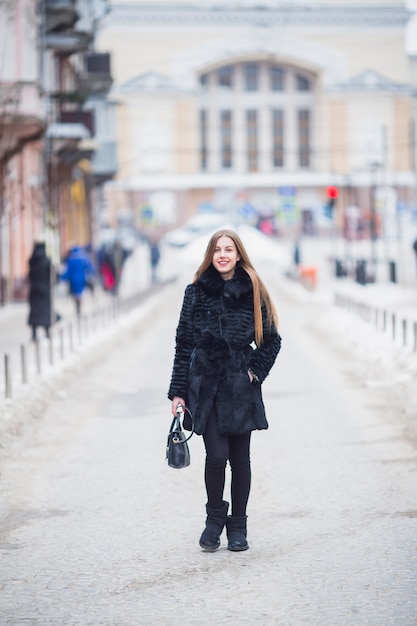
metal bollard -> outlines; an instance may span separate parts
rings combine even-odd
[[[402,321],[402,343],[404,347],[406,346],[407,342],[407,321],[408,320],[404,319]]]
[[[78,344],[81,344],[82,337],[81,328],[81,316],[80,314],[77,318],[77,328]]]
[[[11,370],[11,359],[10,355],[6,354],[4,356],[5,378],[5,397],[9,399],[10,398],[12,398],[12,393]]]
[[[395,313],[392,313],[392,339],[395,340],[396,336],[396,317]]]
[[[52,333],[50,337],[49,336],[48,346],[49,358],[49,362],[50,366],[53,366],[54,361],[53,348],[53,342]]]
[[[59,330],[60,344],[60,355],[61,359],[64,359],[64,332],[63,328],[60,328]]]
[[[35,340],[34,345],[35,349],[36,369],[37,373],[41,375],[41,362],[40,345],[39,340]]]
[[[69,323],[68,328],[69,335],[70,351],[72,351],[74,350],[73,339],[73,330],[72,323]]]
[[[413,325],[414,343],[414,347],[413,345],[414,351],[415,352],[417,352],[417,322],[414,322]]]
[[[27,367],[27,362],[26,347],[23,345],[20,346],[21,362],[21,366],[22,384],[27,384],[28,382]]]

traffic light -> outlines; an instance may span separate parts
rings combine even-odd
[[[333,211],[335,203],[339,195],[339,191],[337,187],[333,186],[327,186],[326,189],[326,195],[327,199],[326,203],[324,207],[324,211],[326,216],[331,219],[333,216]]]

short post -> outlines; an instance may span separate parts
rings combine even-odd
[[[395,313],[392,313],[392,339],[395,340],[396,336],[396,317]]]
[[[63,359],[64,357],[64,332],[63,328],[60,328],[59,330],[60,344],[60,358]]]
[[[53,366],[54,359],[53,350],[53,341],[52,336],[51,334],[48,341],[49,361],[50,366]]]
[[[383,310],[383,330],[385,333],[387,326],[387,311],[385,310]]]
[[[81,335],[82,335],[81,331],[81,327],[82,319],[81,321],[81,316],[80,314],[77,318],[77,328],[78,340],[78,344],[81,344]]]
[[[73,330],[72,323],[69,323],[68,327],[69,337],[70,351],[73,351],[74,347],[73,342]]]
[[[10,355],[6,354],[4,355],[5,377],[5,397],[9,399],[10,398],[12,397],[12,393],[11,372],[11,359]]]
[[[414,337],[413,346],[414,352],[417,352],[417,322],[414,322],[413,325],[413,333]]]
[[[26,347],[23,345],[20,346],[21,362],[21,366],[22,384],[27,384],[28,380],[27,371],[27,362]]]
[[[41,359],[40,348],[40,344],[39,340],[35,340],[34,345],[35,349],[36,369],[37,373],[41,375]]]
[[[402,342],[404,347],[406,346],[407,342],[407,321],[408,320],[404,319],[402,321]]]

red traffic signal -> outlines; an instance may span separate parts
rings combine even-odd
[[[326,196],[331,199],[333,200],[337,199],[339,195],[339,191],[337,187],[333,186],[330,186],[326,187]]]

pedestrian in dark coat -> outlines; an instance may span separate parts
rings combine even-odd
[[[276,311],[266,288],[255,270],[239,237],[233,230],[222,230],[215,233],[210,240],[204,259],[196,273],[193,283],[186,288],[176,335],[176,348],[170,387],[168,393],[174,416],[179,404],[187,407],[194,416],[196,433],[203,436],[206,451],[205,480],[207,495],[206,526],[200,539],[200,546],[207,551],[215,551],[220,545],[220,536],[226,524],[229,550],[238,551],[247,550],[246,510],[251,483],[250,446],[251,432],[268,428],[261,387],[275,361],[281,345],[281,339],[278,333]],[[225,469],[228,460],[231,468],[231,490],[232,514],[227,516],[229,503],[223,500],[225,481]],[[185,417],[184,427],[190,429],[190,422]]]
[[[157,270],[160,260],[161,255],[160,251],[160,247],[158,242],[155,238],[149,242],[150,255],[151,273],[151,279],[153,285],[157,282]]]
[[[45,243],[41,242],[36,242],[34,246],[32,254],[29,260],[29,303],[30,309],[28,323],[32,329],[32,339],[36,341],[37,335],[37,327],[40,326],[44,328],[46,336],[49,337],[49,332],[51,324],[51,263],[46,254]]]

